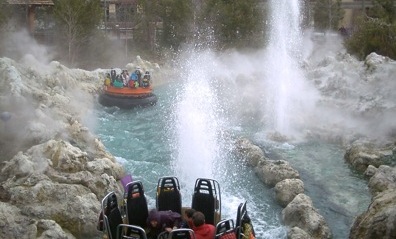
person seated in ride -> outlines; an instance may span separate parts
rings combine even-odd
[[[111,81],[112,83],[116,80],[117,76],[116,72],[112,67],[110,73]]]
[[[110,73],[106,73],[106,75],[104,83],[105,86],[110,86],[111,84],[111,78]]]
[[[128,83],[128,87],[131,88],[138,88],[136,87],[135,86],[135,81],[134,81],[130,79],[129,79]]]
[[[202,212],[198,211],[197,211],[193,214],[192,218],[193,228],[192,228],[195,234],[196,239],[211,239],[215,238],[216,230],[215,226],[211,224],[206,224],[205,221],[205,216]]]
[[[173,230],[180,227],[180,225],[182,218],[180,214],[179,213],[168,210],[169,211],[157,211],[156,209],[152,209],[149,213],[147,220],[147,227],[146,231],[148,239],[157,239],[158,235],[162,232],[165,231],[169,232]]]
[[[137,66],[137,70],[136,68],[135,72],[137,76],[137,81],[139,82],[139,86],[142,86],[142,73],[139,66],[138,68]]]
[[[195,209],[189,208],[185,210],[183,214],[184,216],[183,223],[182,221],[181,228],[187,228],[192,229],[193,227],[192,217],[193,215],[196,211]]]
[[[129,75],[127,70],[123,70],[121,74],[122,81],[124,86],[126,87],[128,85]]]
[[[119,88],[123,88],[124,86],[123,81],[121,75],[118,75],[115,80],[113,84],[114,87]]]
[[[151,76],[149,71],[146,71],[144,77],[144,78],[148,78],[146,79],[151,80]]]
[[[129,84],[132,89],[133,87],[136,88],[139,86],[138,83],[138,77],[136,73],[137,72],[133,72],[130,76],[129,80]]]
[[[150,83],[151,76],[150,75],[149,71],[146,71],[146,72],[143,77],[143,87],[149,87]]]

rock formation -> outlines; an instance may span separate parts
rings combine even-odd
[[[282,218],[285,225],[289,227],[288,234],[289,239],[307,238],[318,239],[331,238],[332,234],[325,220],[314,206],[309,196],[304,194],[304,185],[300,178],[298,171],[291,167],[287,161],[281,160],[272,160],[267,157],[261,149],[246,138],[241,138],[236,141],[235,151],[236,155],[247,163],[247,165],[253,166],[256,174],[264,184],[270,187],[274,187],[276,199],[281,206],[285,207],[282,212]]]
[[[0,112],[9,112],[9,119],[0,121],[1,175],[0,181],[0,238],[96,238],[100,235],[96,229],[101,200],[107,192],[114,191],[121,196],[122,187],[118,181],[125,173],[121,164],[117,163],[114,157],[107,152],[100,140],[90,133],[89,129],[80,122],[89,122],[90,113],[95,102],[94,96],[103,81],[103,71],[90,72],[77,69],[69,69],[54,61],[48,65],[44,65],[27,56],[23,65],[7,58],[0,58]]]
[[[366,212],[363,213],[356,218],[352,226],[350,234],[350,239],[361,238],[382,238],[387,239],[396,238],[396,169],[393,167],[382,165],[373,170],[373,166],[369,167],[370,171],[374,170],[374,175],[366,173],[366,175],[371,175],[368,183],[370,191],[373,196],[370,204]]]

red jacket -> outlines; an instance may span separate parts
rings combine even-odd
[[[196,238],[197,239],[214,239],[215,237],[216,230],[214,226],[210,224],[204,224],[198,227],[194,227],[193,230],[195,234]]]

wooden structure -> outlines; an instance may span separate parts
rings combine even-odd
[[[53,6],[54,4],[52,0],[6,0],[8,4],[13,5],[24,5],[27,9],[27,23],[28,29],[31,34],[33,34],[35,30],[35,21],[36,7],[41,6]]]

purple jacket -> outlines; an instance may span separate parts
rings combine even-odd
[[[158,211],[154,209],[150,211],[148,217],[147,222],[150,228],[151,227],[150,222],[151,221],[157,221],[158,223],[156,229],[164,230],[167,227],[173,228],[174,226],[179,227],[182,220],[182,218],[180,214],[176,212],[170,211]]]

